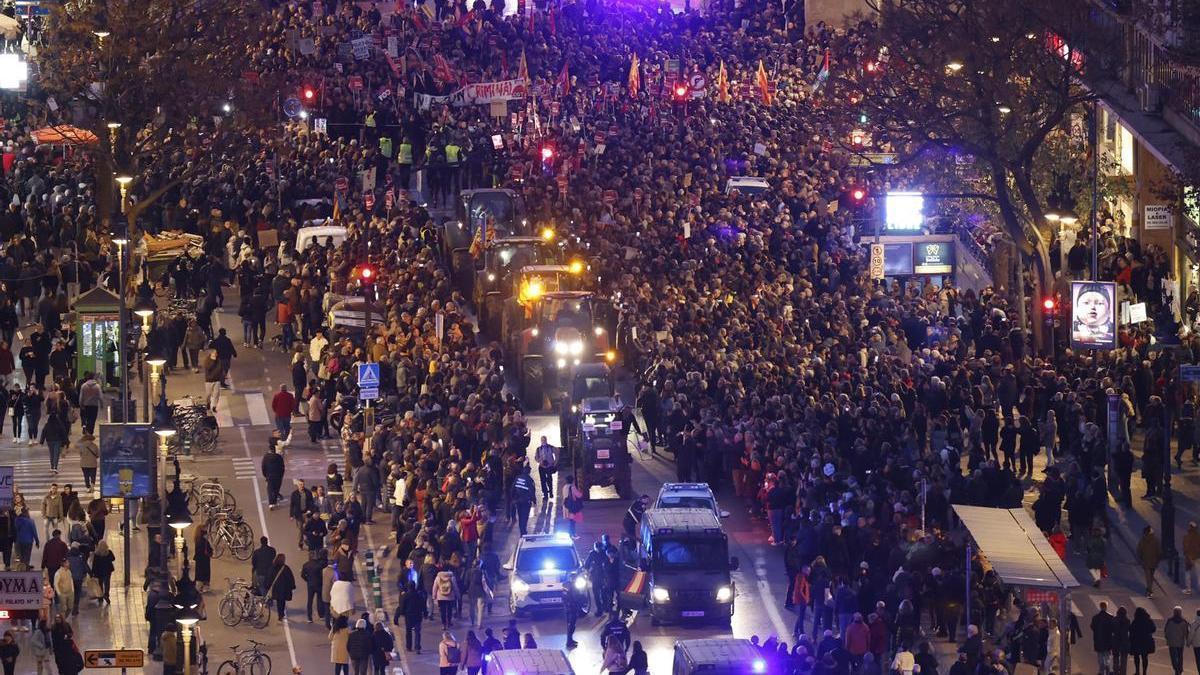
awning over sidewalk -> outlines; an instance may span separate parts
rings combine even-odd
[[[955,505],[955,512],[968,529],[979,551],[988,561],[1005,584],[1030,587],[1070,589],[1080,585],[1024,509],[1008,509]]]

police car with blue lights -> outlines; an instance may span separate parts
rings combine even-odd
[[[513,615],[540,610],[550,610],[562,608],[564,604],[564,597],[567,592],[573,592],[585,598],[589,587],[587,578],[582,569],[582,563],[571,537],[565,533],[523,535],[518,542],[511,560],[503,567],[511,572],[509,609]]]

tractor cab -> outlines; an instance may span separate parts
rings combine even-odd
[[[607,330],[596,320],[596,308],[600,303],[593,293],[585,291],[545,291],[532,295],[536,289],[529,289],[524,306],[527,318],[527,328],[520,333],[515,352],[522,396],[528,406],[538,410],[543,406],[546,389],[558,390],[569,384],[575,368],[582,363],[607,359],[609,350]]]
[[[524,268],[546,262],[552,262],[557,253],[545,238],[533,236],[499,237],[485,244],[475,259],[475,271],[471,296],[478,315],[479,325],[484,332],[490,333],[497,329],[503,302],[514,293],[513,277]]]
[[[512,236],[522,236],[530,233],[530,227],[524,202],[520,194],[508,189],[473,189],[461,191],[455,203],[455,215],[443,224],[442,244],[452,275],[461,276],[467,267],[471,246],[481,247],[495,239]]]

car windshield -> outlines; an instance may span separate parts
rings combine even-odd
[[[493,253],[497,267],[508,269],[517,269],[538,263],[538,251],[532,245],[503,245],[497,247]]]
[[[475,194],[471,197],[470,210],[470,219],[474,230],[478,225],[490,218],[494,219],[494,225],[497,231],[497,236],[501,236],[514,234],[514,214],[512,198],[501,192]]]
[[[665,495],[659,498],[658,506],[661,508],[698,508],[715,511],[715,506],[713,500],[707,496],[685,495]]]
[[[565,546],[523,548],[518,555],[515,571],[529,573],[544,571],[568,571],[577,568],[577,558],[572,547]]]
[[[702,538],[682,540],[678,539],[659,539],[654,542],[655,552],[653,558],[655,568],[668,570],[672,569],[689,570],[695,569],[714,570],[725,568],[728,564],[727,544],[722,539],[714,537],[710,538]]]
[[[572,326],[583,329],[591,325],[589,302],[579,299],[552,299],[542,304],[542,313],[547,322],[567,326]]]
[[[583,389],[581,398],[600,397],[607,397],[610,392],[608,378],[595,378],[589,377],[583,379]]]

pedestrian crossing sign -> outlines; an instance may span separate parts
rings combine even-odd
[[[377,362],[359,363],[358,370],[358,386],[361,388],[378,388],[380,379],[380,374],[379,365]]]

